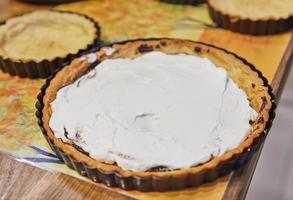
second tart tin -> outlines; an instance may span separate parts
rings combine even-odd
[[[83,49],[79,49],[77,53],[69,53],[63,57],[57,57],[51,60],[45,59],[39,62],[32,61],[24,62],[20,60],[16,60],[7,58],[2,58],[0,54],[0,70],[13,76],[25,77],[32,78],[46,78],[52,74],[55,70],[65,62],[70,60],[95,46],[98,46],[100,43],[100,28],[97,22],[91,18],[85,15],[69,11],[48,10],[54,12],[74,14],[85,18],[93,23],[96,30],[95,37],[92,43],[88,44],[87,47]],[[21,16],[27,14],[27,13],[20,15]],[[5,22],[1,24],[2,26]]]
[[[221,11],[214,7],[210,1],[211,0],[207,0],[208,7],[209,13],[213,21],[221,27],[232,31],[241,33],[245,34],[256,35],[266,35],[275,34],[287,31],[293,28],[293,17],[292,15],[287,18],[282,19],[284,18],[277,19],[269,18],[266,20],[241,19],[240,17],[232,16]]]
[[[228,174],[242,165],[249,160],[262,144],[272,124],[272,122],[275,116],[275,104],[274,97],[271,86],[269,85],[267,80],[262,74],[262,73],[244,59],[224,49],[203,43],[196,42],[210,47],[219,49],[234,56],[250,67],[253,71],[257,72],[258,76],[263,80],[264,86],[268,88],[269,95],[271,96],[272,106],[269,115],[269,120],[262,135],[254,140],[253,145],[243,151],[243,153],[235,155],[226,161],[219,164],[214,168],[204,170],[199,173],[191,174],[188,176],[177,176],[165,178],[157,177],[155,175],[146,177],[132,176],[125,177],[117,172],[105,172],[95,167],[90,167],[85,163],[77,160],[70,155],[64,152],[58,147],[54,143],[48,136],[43,126],[43,120],[42,122],[44,104],[43,99],[50,82],[61,69],[69,64],[68,62],[54,72],[55,73],[48,78],[42,88],[37,98],[36,107],[37,111],[36,112],[37,121],[44,136],[47,140],[53,151],[55,151],[59,158],[63,160],[68,167],[77,171],[80,175],[85,176],[98,183],[102,183],[110,187],[118,187],[127,190],[136,190],[144,192],[151,191],[166,191],[183,189],[189,187],[194,187],[204,183],[212,181],[220,177]],[[157,40],[164,39],[166,38],[148,39],[130,40],[117,43],[122,44],[130,42],[140,41]],[[88,53],[97,52],[99,48],[89,51]],[[105,47],[110,47],[113,45],[108,45]]]

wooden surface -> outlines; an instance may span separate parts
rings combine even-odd
[[[129,199],[129,197],[124,197],[119,194],[108,191],[100,188],[93,184],[79,180],[75,178],[65,175],[58,173],[54,173],[36,168],[36,167],[21,163],[3,155],[0,155],[0,200],[17,200],[15,199],[22,200],[47,199],[45,200],[54,199],[73,199],[77,200],[92,199],[103,199],[107,200],[118,199],[124,200],[125,199]]]
[[[0,155],[0,199],[129,199],[129,197],[125,197],[117,193],[102,189],[96,185],[73,178],[69,176],[58,173],[54,173],[38,169],[11,159],[6,156]],[[224,187],[225,194],[224,199],[242,199],[244,198],[256,165],[259,155],[261,151],[259,151],[250,162],[240,169],[232,173],[229,177],[225,177],[219,181],[222,189]],[[292,59],[292,48],[293,44],[291,39],[291,45],[282,59],[280,63],[276,74],[270,74],[267,71],[267,76],[271,77],[274,91],[279,98],[281,89],[284,83],[289,64]],[[43,9],[49,6],[31,6],[14,0],[0,0],[0,21],[10,16],[11,16],[39,8]],[[213,39],[211,35],[218,37],[218,34],[207,34],[209,31],[201,37],[201,41],[205,41],[219,46],[223,46],[222,44],[213,43]],[[223,45],[228,49],[242,55],[242,52],[233,49],[233,42],[231,42],[231,46]],[[229,187],[225,190],[227,182]],[[205,188],[213,188],[208,186]],[[250,55],[245,55],[249,58]],[[252,61],[254,55],[252,55]]]

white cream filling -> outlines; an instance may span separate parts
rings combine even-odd
[[[235,148],[244,140],[252,128],[248,121],[256,119],[257,112],[250,107],[245,92],[238,87],[228,76],[226,71],[222,68],[218,68],[208,59],[185,54],[169,55],[159,52],[152,52],[134,59],[109,59],[102,62],[94,69],[71,84],[59,90],[56,99],[51,103],[52,115],[49,124],[56,136],[64,141],[70,141],[65,137],[64,128],[68,131],[67,137],[85,151],[89,153],[91,157],[109,163],[115,163],[124,169],[136,171],[144,171],[157,166],[164,166],[170,169],[187,168],[208,161],[213,156],[221,156],[228,150]]]
[[[82,57],[81,57],[77,60],[82,61],[88,60],[86,61],[89,63],[94,63],[97,59],[96,54],[95,53],[91,53],[86,55]]]
[[[115,51],[115,49],[111,48],[105,48],[104,50],[106,55],[108,56],[112,55]]]

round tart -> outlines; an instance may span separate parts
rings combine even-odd
[[[9,19],[0,26],[0,67],[4,72],[22,77],[39,78],[39,77],[44,78],[52,74],[53,71],[65,61],[97,44],[98,44],[100,34],[98,24],[93,20],[86,16],[74,13],[52,10],[45,11],[38,11],[11,18]]]
[[[266,80],[253,66],[234,54],[222,49],[202,43],[175,39],[143,39],[113,44],[76,59],[58,70],[43,86],[36,105],[38,122],[50,145],[69,167],[74,168],[83,176],[87,176],[96,182],[102,182],[108,186],[145,191],[162,191],[179,189],[198,185],[226,174],[236,167],[244,163],[254,152],[266,135],[273,117],[273,102],[271,90]]]
[[[222,27],[233,31],[238,32],[255,35],[273,34],[286,31],[293,27],[293,4],[292,0],[280,0],[276,1],[262,0],[227,0],[223,1],[217,0],[208,0],[209,11],[212,18],[218,25]]]

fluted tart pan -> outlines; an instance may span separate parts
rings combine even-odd
[[[76,59],[60,68],[49,78],[43,86],[38,96],[36,116],[40,127],[45,137],[52,148],[56,153],[65,163],[69,167],[75,170],[83,176],[89,177],[92,181],[103,183],[110,187],[119,187],[126,190],[153,191],[163,191],[183,189],[183,188],[197,186],[203,183],[211,181],[230,172],[236,168],[244,164],[257,150],[260,145],[264,140],[271,126],[275,113],[274,114],[275,104],[271,88],[266,80],[261,73],[251,64],[244,59],[232,53],[217,47],[203,43],[185,40],[160,38],[158,39],[144,39],[132,40],[116,43],[89,51],[88,53],[95,53],[97,58],[96,62],[92,63],[87,62],[86,59]],[[65,143],[60,139],[56,138],[48,123],[51,113],[50,103],[55,99],[56,93],[59,89],[71,83],[107,58],[133,58],[151,51],[160,51],[169,54],[183,53],[188,54],[207,57],[219,67],[224,67],[227,71],[230,77],[246,92],[251,104],[259,114],[256,120],[252,122],[253,130],[249,135],[238,147],[227,152],[222,157],[216,157],[205,163],[187,169],[169,170],[160,169],[141,172],[136,172],[125,170],[114,164],[107,164],[92,158],[85,152],[77,146]],[[111,54],[107,53],[110,47]]]

